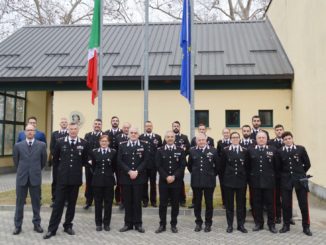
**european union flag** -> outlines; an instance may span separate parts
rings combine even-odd
[[[183,54],[181,72],[180,91],[181,95],[182,95],[188,99],[188,100],[190,104],[191,96],[191,20],[190,22],[191,15],[191,11],[190,0],[183,0],[183,8],[182,23],[181,30],[180,45],[182,49]]]

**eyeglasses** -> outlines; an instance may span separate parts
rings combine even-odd
[[[36,131],[33,129],[28,129],[24,131],[30,132],[28,131]]]

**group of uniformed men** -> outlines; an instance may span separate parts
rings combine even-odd
[[[124,225],[119,232],[123,232],[134,229],[142,233],[145,231],[142,225],[142,207],[152,206],[157,207],[156,176],[159,172],[159,228],[154,232],[159,233],[166,231],[167,206],[171,205],[171,231],[177,234],[177,218],[180,205],[185,207],[186,193],[183,179],[186,167],[191,175],[191,187],[193,191],[193,200],[189,208],[194,208],[196,226],[194,231],[211,232],[213,212],[213,196],[216,184],[216,176],[219,177],[223,206],[226,210],[227,232],[233,233],[234,197],[236,201],[237,230],[244,233],[248,232],[245,226],[247,185],[249,185],[250,203],[255,224],[253,231],[258,231],[264,228],[263,210],[267,211],[267,225],[270,232],[277,233],[274,223],[281,223],[281,210],[283,215],[283,226],[278,232],[284,233],[289,231],[292,220],[292,193],[295,188],[302,216],[303,233],[311,237],[308,201],[307,172],[311,165],[305,147],[294,144],[291,132],[285,131],[282,125],[275,125],[275,138],[270,140],[268,133],[260,128],[261,122],[259,116],[252,116],[252,128],[248,125],[242,126],[242,139],[238,132],[232,132],[227,128],[222,130],[223,137],[214,148],[214,140],[206,134],[206,127],[202,123],[198,127],[198,134],[189,142],[188,137],[180,132],[180,123],[176,121],[172,123],[172,130],[166,131],[163,142],[161,136],[153,132],[153,125],[149,120],[145,124],[145,132],[140,135],[138,129],[125,122],[119,129],[119,118],[115,116],[111,118],[112,129],[102,132],[102,119],[95,119],[92,132],[86,134],[84,139],[78,137],[79,126],[75,123],[68,123],[67,118],[61,118],[60,130],[53,132],[50,145],[53,166],[52,203],[53,209],[45,239],[55,236],[66,204],[67,208],[63,230],[70,235],[75,235],[72,222],[74,217],[79,188],[82,184],[82,170],[84,165],[86,175],[85,204],[84,209],[89,209],[94,199],[96,231],[110,230],[111,213],[113,200],[125,210]],[[204,222],[201,215],[202,200],[204,196],[206,208]],[[148,196],[148,181],[150,192]]]

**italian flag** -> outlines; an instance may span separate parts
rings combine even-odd
[[[97,70],[98,58],[98,54],[100,43],[99,45],[100,37],[100,0],[94,0],[94,11],[93,16],[91,33],[88,50],[88,66],[87,83],[87,87],[92,90],[92,103],[94,106],[94,101],[97,96],[98,88],[98,74]]]

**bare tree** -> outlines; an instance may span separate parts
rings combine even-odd
[[[195,10],[194,17],[196,21],[206,21],[229,20],[246,20],[261,19],[270,1],[271,0],[194,0]],[[170,0],[166,1],[158,0],[150,0],[149,5],[153,12],[159,14],[164,18],[168,18],[170,20],[180,20],[182,13],[182,0]],[[142,4],[143,0],[137,0],[137,4]]]

